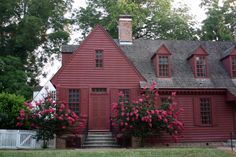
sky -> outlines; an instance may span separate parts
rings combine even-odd
[[[187,4],[188,7],[189,5],[190,10],[190,14],[191,14],[196,17],[195,18],[196,22],[200,25],[200,24],[206,17],[204,10],[201,8],[199,6],[201,0],[173,0],[175,1],[174,5],[178,5],[179,1],[180,2]],[[48,73],[47,77],[45,78],[44,79],[41,75],[40,78],[40,85],[43,86],[47,83],[46,82],[50,80],[51,78],[57,71],[60,67],[61,66],[61,62],[57,60],[53,62],[53,65],[50,64],[52,63],[47,63],[49,64],[45,65],[44,71],[47,71]],[[73,0],[75,1],[73,6],[74,8],[85,7],[86,5],[86,0]],[[72,40],[68,43],[71,44],[76,44],[75,40],[73,40],[77,38],[81,35],[80,34],[76,32],[72,32],[71,34],[71,38]]]

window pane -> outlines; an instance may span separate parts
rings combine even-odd
[[[201,56],[202,57],[196,57],[196,73],[197,77],[206,77],[207,72],[206,69],[206,61],[205,57]]]
[[[95,93],[107,93],[107,89],[105,88],[92,88],[92,92]]]
[[[236,56],[232,56],[232,76],[235,77],[236,77]]]
[[[159,56],[159,76],[162,77],[168,77],[169,75],[169,63],[168,56]]]
[[[96,63],[96,67],[99,68],[103,67],[103,51],[101,50],[96,50],[96,57],[95,61]]]
[[[209,98],[201,98],[200,101],[200,105],[201,119],[201,123],[205,125],[213,124],[212,123],[212,110],[210,100]]]
[[[130,90],[128,89],[120,89],[119,92],[122,92],[124,95],[123,99],[121,100],[125,102],[126,101],[130,102],[128,101],[130,101]],[[119,97],[120,101],[122,97]]]
[[[52,97],[53,100],[56,101],[56,91],[51,91]]]
[[[80,96],[79,89],[69,89],[69,108],[73,111],[78,115],[79,115],[79,110],[80,100]]]

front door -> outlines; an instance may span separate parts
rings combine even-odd
[[[92,130],[101,131],[105,131],[110,130],[110,114],[109,95],[106,93],[91,93],[90,96],[89,117],[89,130],[94,131]]]

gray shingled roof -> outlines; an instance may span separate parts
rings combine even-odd
[[[79,47],[79,45],[78,45],[63,45],[62,48],[62,53],[70,53],[75,52],[73,51]]]
[[[236,45],[233,45],[233,46],[226,50],[224,52],[222,55],[221,59],[223,59],[229,55],[230,55],[233,50],[234,49]]]
[[[134,40],[132,45],[119,45],[118,41],[115,39],[116,44],[123,50],[126,55],[133,63],[137,69],[145,78],[148,82],[152,82],[154,79],[157,83],[157,88],[191,88],[202,89],[207,88],[228,89],[232,94],[236,95],[236,80],[231,79],[225,69],[221,61],[219,60],[223,57],[224,52],[236,44],[236,42],[222,42],[200,41],[180,41],[158,40],[149,40],[137,39],[139,40]],[[172,74],[172,78],[157,78],[155,74],[153,66],[151,62],[151,58],[156,51],[162,44],[165,44],[172,54],[171,57],[172,68],[171,66]],[[201,79],[195,78],[191,68],[187,61],[187,57],[200,45],[207,51],[208,55],[208,62],[209,78]],[[78,46],[73,45],[66,48],[67,52],[69,49],[72,53]],[[144,85],[144,82],[141,82],[140,86]]]

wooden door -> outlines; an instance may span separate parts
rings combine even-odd
[[[110,130],[110,114],[109,95],[107,94],[91,94],[90,97],[89,115],[89,130],[104,131]]]

